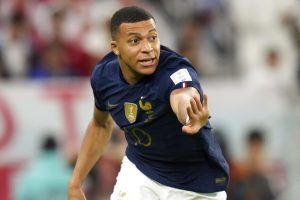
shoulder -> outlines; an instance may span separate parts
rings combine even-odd
[[[170,72],[166,74],[175,72],[183,68],[187,68],[192,70],[196,70],[195,69],[192,64],[187,58],[168,48],[164,46],[161,46],[161,53],[159,63],[159,69],[165,72]]]
[[[105,79],[113,78],[112,76],[116,75],[117,74],[116,72],[118,69],[118,63],[117,56],[111,52],[110,52],[97,63],[94,68],[91,77],[91,81],[92,85],[97,85],[101,83],[99,82],[105,81]]]
[[[175,75],[180,77],[178,78],[185,78],[180,76],[183,76],[188,75],[189,77],[193,77],[198,78],[198,76],[197,72],[191,62],[185,57],[168,48],[164,46],[161,46],[161,54],[159,62],[158,71],[159,77],[162,77],[172,79],[174,82],[173,78]],[[191,81],[191,78],[187,79]]]
[[[170,94],[174,89],[186,87],[194,87],[200,91],[201,89],[197,72],[191,63],[188,59],[172,50],[168,49],[167,47],[161,46],[161,54],[159,63],[156,75],[156,83],[158,86],[160,94],[162,94],[164,99],[169,99]]]

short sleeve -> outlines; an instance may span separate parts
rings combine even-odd
[[[161,89],[161,94],[164,94],[163,98],[167,101],[169,101],[169,98],[172,91],[179,88],[193,87],[198,90],[199,93],[202,99],[203,93],[203,92],[200,85],[198,75],[194,68],[192,66],[186,65],[187,66],[177,67],[173,67],[167,70],[163,77],[164,83],[165,84],[161,84],[160,91]]]
[[[194,68],[190,67],[184,67],[186,68],[182,68],[175,71],[170,75],[171,83],[171,88],[169,92],[169,94],[175,89],[181,88],[192,87],[196,88],[201,95],[202,93],[202,89],[200,85],[198,76]]]
[[[95,105],[98,109],[103,111],[107,111],[107,109],[102,99],[101,93],[100,92],[97,88],[97,85],[95,77],[95,72],[93,72],[93,74],[91,78],[91,81],[90,81],[93,92],[94,99]]]

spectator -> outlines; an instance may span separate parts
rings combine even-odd
[[[16,187],[14,199],[17,200],[63,200],[67,199],[67,185],[69,178],[71,174],[71,169],[68,165],[66,161],[60,156],[57,142],[54,137],[50,136],[43,141],[41,154],[28,166],[16,180]]]
[[[247,170],[244,176],[239,178],[239,180],[233,185],[232,192],[232,200],[270,200],[275,199],[275,195],[271,187],[267,174],[268,162],[266,162],[267,159],[264,154],[265,140],[263,133],[259,129],[254,129],[249,132],[247,139],[247,149],[248,155],[246,163]]]
[[[31,56],[31,47],[30,40],[28,35],[26,18],[20,13],[14,13],[10,19],[9,24],[7,31],[3,34],[2,43],[0,51],[3,60],[3,64],[6,71],[11,78],[24,78],[27,72]]]
[[[54,77],[67,77],[72,75],[72,71],[70,71],[70,67],[68,61],[68,56],[65,50],[65,46],[61,43],[57,42],[52,42],[54,43],[50,43],[43,49],[40,62],[33,66],[33,67],[29,73],[30,78],[35,79],[47,78]]]
[[[8,75],[4,66],[3,61],[1,54],[0,55],[0,79],[3,78],[7,78],[8,76]]]
[[[289,109],[292,100],[295,99],[296,89],[296,72],[294,66],[288,65],[283,61],[283,57],[284,51],[277,46],[274,46],[267,48],[261,56],[262,57],[262,61],[260,65],[253,66],[245,75],[245,87],[249,89],[249,93],[254,94],[260,98],[260,96],[269,96],[269,101],[264,104],[264,102],[261,103],[261,105],[269,106],[273,106],[278,112],[284,112],[285,109]]]

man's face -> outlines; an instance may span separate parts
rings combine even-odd
[[[150,20],[133,23],[122,23],[119,28],[119,32],[116,37],[116,40],[111,42],[112,49],[119,59],[119,62],[123,76],[128,83],[135,83],[139,81],[143,76],[153,74],[158,64],[159,57],[160,53],[160,43],[154,20],[150,18]]]

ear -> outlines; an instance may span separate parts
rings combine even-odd
[[[114,54],[118,56],[119,54],[118,46],[116,41],[111,41],[111,49],[114,53]]]

